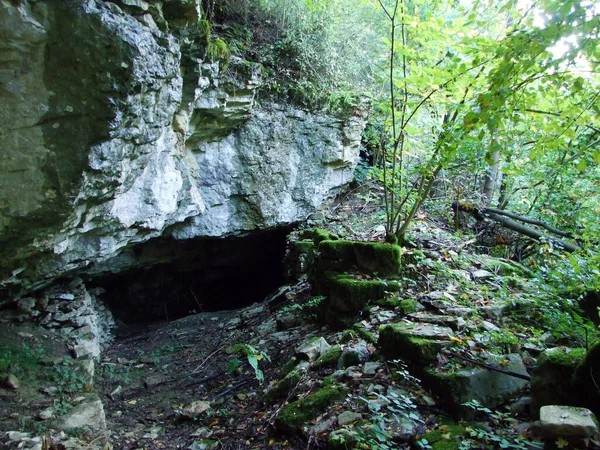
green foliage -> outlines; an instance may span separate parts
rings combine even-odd
[[[220,61],[222,64],[223,70],[227,70],[231,56],[231,52],[226,42],[222,38],[213,38],[213,24],[208,19],[201,19],[198,23],[198,31],[204,40],[206,47],[206,56],[211,62]]]
[[[314,296],[310,300],[306,302],[301,304],[297,303],[284,307],[281,311],[282,313],[299,312],[306,312],[310,314],[314,314],[319,306],[326,298],[325,296]]]
[[[5,372],[9,372],[20,378],[36,375],[41,369],[39,365],[39,360],[47,355],[45,349],[38,347],[32,347],[26,343],[20,345],[2,343],[0,346],[0,373]]]
[[[598,127],[590,124],[598,121],[598,78],[591,73],[597,64],[598,15],[590,4],[570,3],[565,9],[561,2],[551,0],[535,8],[532,14],[519,12],[511,2],[489,4],[483,1],[460,5],[443,2],[379,1],[382,13],[390,23],[388,66],[386,72],[389,97],[378,105],[378,138],[370,135],[368,142],[385,153],[380,179],[386,191],[387,240],[404,239],[408,227],[431,192],[438,177],[460,168],[475,182],[498,173],[503,162],[503,189],[500,200],[504,206],[521,194],[517,207],[552,214],[555,223],[557,204],[573,213],[563,215],[567,231],[586,228],[586,241],[597,234],[597,221],[592,219],[596,203],[591,195],[578,195],[568,179],[580,179],[585,172],[594,181],[598,176],[597,163],[591,143],[597,144]],[[542,170],[524,171],[523,166],[541,164],[547,164]],[[592,193],[593,181],[574,184]],[[493,196],[495,190],[485,187],[485,196]],[[545,14],[545,20],[533,20]],[[483,203],[492,199],[481,197]],[[528,185],[537,189],[524,189]]]
[[[524,439],[517,435],[511,435],[508,429],[510,425],[510,413],[494,412],[488,408],[484,407],[476,400],[472,400],[463,404],[463,405],[487,417],[490,422],[491,427],[487,429],[469,427],[465,430],[469,433],[470,439],[464,439],[458,448],[461,450],[466,450],[474,448],[495,448],[519,450],[542,449],[543,443],[534,442]]]
[[[233,347],[234,352],[246,357],[247,361],[255,372],[255,377],[261,384],[264,380],[264,375],[261,369],[259,369],[258,364],[261,360],[271,361],[269,356],[266,352],[259,350],[252,346],[247,344],[235,344]],[[228,374],[232,374],[241,365],[241,361],[237,358],[233,358],[227,365],[226,370]]]
[[[416,406],[408,396],[399,392],[389,391],[387,395],[376,394],[382,401],[373,401],[360,397],[368,405],[371,415],[367,424],[359,428],[357,439],[359,444],[359,448],[370,448],[382,450],[397,448],[397,444],[392,440],[393,436],[389,433],[387,424],[393,420],[397,423],[408,422],[423,424],[423,422],[416,410]]]
[[[50,374],[50,379],[58,385],[59,392],[68,393],[73,393],[85,391],[89,391],[91,387],[88,380],[78,371],[74,365],[69,365],[68,363],[64,365],[57,365],[53,366],[51,376]]]
[[[352,0],[329,0],[325,3],[293,0],[262,0],[251,2],[244,0],[231,0],[220,7],[226,13],[216,16],[222,23],[223,33],[233,53],[247,59],[259,62],[264,66],[267,75],[264,90],[272,96],[289,100],[302,107],[321,109],[342,115],[348,115],[362,103],[363,92],[373,85],[371,79],[375,67],[374,50],[383,48],[378,31],[382,23],[372,15],[368,5]],[[245,30],[253,30],[249,33],[241,31],[238,24],[243,24]]]
[[[231,57],[231,53],[226,43],[222,39],[218,38],[208,42],[207,49],[207,55],[211,61],[216,61],[218,60],[223,61],[225,66],[227,66]]]
[[[134,363],[131,362],[125,365],[109,363],[105,363],[101,365],[102,371],[102,376],[109,381],[116,384],[123,384],[128,385],[131,381],[131,370]]]

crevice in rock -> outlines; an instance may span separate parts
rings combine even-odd
[[[242,237],[208,238],[181,241],[164,238],[152,240],[136,247],[127,255],[127,259],[141,261],[144,265],[115,274],[98,275],[88,280],[87,284],[94,288],[100,288],[100,298],[107,304],[116,318],[126,324],[138,324],[168,321],[201,312],[237,309],[263,300],[283,283],[283,260],[289,227],[253,232]]]

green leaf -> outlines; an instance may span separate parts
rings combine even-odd
[[[247,357],[248,361],[254,370],[257,371],[258,369],[258,361],[257,357],[253,354],[249,354]]]
[[[226,369],[227,374],[231,375],[236,369],[240,366],[241,362],[240,360],[236,358],[237,359],[233,359],[227,364]]]
[[[255,372],[255,376],[258,381],[262,383],[264,380],[264,376],[263,372],[259,369],[256,369]]]

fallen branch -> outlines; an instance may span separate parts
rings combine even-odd
[[[249,379],[240,382],[233,386],[221,392],[215,396],[209,401],[212,402],[219,398],[224,396],[244,385],[250,382],[250,380]]]
[[[554,234],[564,237],[569,238],[573,238],[572,233],[563,231],[545,223],[539,220],[533,219],[527,217],[521,216],[511,212],[495,208],[487,207],[482,209],[484,213],[491,213],[506,216],[513,219],[526,223],[539,226],[549,231]]]
[[[224,346],[222,346],[218,348],[205,358],[200,365],[193,370],[190,374],[191,375],[195,374],[209,359],[224,348]]]
[[[535,229],[517,222],[516,220],[534,225],[540,226],[554,234],[564,237],[572,237],[572,234],[555,228],[541,221],[518,215],[514,213],[494,208],[478,208],[458,202],[454,201],[451,206],[455,212],[460,211],[471,214],[478,221],[488,218],[497,222],[509,229],[538,241],[547,241],[563,249],[568,252],[573,252],[579,250],[579,246],[571,244],[563,240],[549,236]]]
[[[548,236],[541,232],[516,222],[504,216],[493,213],[487,213],[487,216],[491,219],[501,224],[505,227],[524,235],[536,240],[545,240],[559,246],[568,252],[574,252],[580,249],[579,247],[559,239]]]
[[[444,353],[456,358],[487,369],[525,380],[530,381],[531,377],[528,375],[512,371],[501,369],[491,365],[484,363],[478,361],[455,353],[447,350]]]

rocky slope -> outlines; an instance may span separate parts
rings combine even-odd
[[[0,154],[0,302],[41,287],[66,274],[122,271],[139,265],[129,250],[159,237],[176,240],[229,236],[292,224],[305,219],[323,200],[351,181],[364,120],[359,111],[347,118],[308,112],[286,104],[260,102],[261,71],[258,65],[234,58],[226,71],[206,59],[206,46],[198,26],[201,11],[197,0],[170,0],[147,2],[142,0],[46,2],[0,0]],[[162,254],[162,262],[172,257]]]
[[[350,448],[455,450],[501,448],[530,449],[545,448],[598,448],[598,429],[589,410],[556,405],[598,406],[592,385],[581,381],[592,372],[584,361],[599,363],[593,349],[587,354],[570,328],[564,302],[541,289],[538,280],[517,264],[464,250],[457,236],[427,220],[418,220],[420,249],[402,249],[401,269],[394,246],[341,240],[341,223],[364,236],[377,234],[380,225],[372,214],[364,216],[364,194],[335,206],[317,224],[327,229],[297,231],[290,236],[289,273],[298,275],[312,265],[308,283],[305,275],[258,304],[230,311],[203,312],[141,328],[120,326],[120,333],[98,358],[89,339],[92,332],[114,326],[106,316],[89,321],[89,309],[98,309],[96,298],[76,282],[45,290],[45,300],[53,313],[36,325],[29,321],[0,327],[0,388],[0,442],[10,448],[138,449],[181,448],[192,449],[346,449]],[[315,275],[341,281],[334,270],[341,270],[351,282],[336,285],[347,292],[343,303],[335,284],[316,283]],[[73,327],[82,320],[88,322],[88,336]],[[555,321],[539,312],[554,306]],[[369,287],[384,286],[383,293],[372,291]],[[317,250],[312,258],[298,256]]]

